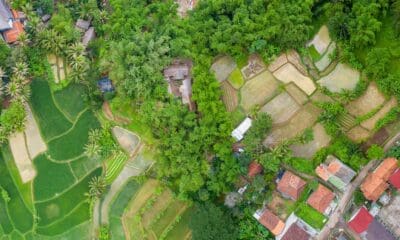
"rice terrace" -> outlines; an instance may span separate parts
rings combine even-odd
[[[44,0],[0,0],[0,240],[352,240],[400,240],[400,106],[400,0],[295,1],[271,0],[182,0],[160,1],[128,0],[84,0],[66,1]]]

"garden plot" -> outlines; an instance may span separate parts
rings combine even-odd
[[[318,82],[321,86],[325,87],[332,92],[340,92],[343,90],[353,90],[356,86],[360,78],[360,74],[357,70],[353,69],[347,65],[342,63],[338,63],[335,69],[327,75],[321,78]]]
[[[180,233],[172,239],[184,239],[190,233],[190,229],[187,226],[187,221],[177,225],[178,221],[180,223],[181,216],[184,216],[188,205],[174,198],[170,190],[159,185],[157,181],[153,180],[150,180],[144,184],[131,200],[127,206],[122,217],[123,226],[129,235],[125,239],[133,239],[137,240],[142,239],[163,239],[171,233]],[[173,230],[179,227],[179,229]]]
[[[318,88],[312,96],[311,97],[311,101],[313,102],[317,102],[318,104],[318,102],[322,103],[327,102],[334,102],[334,100],[332,98],[325,94],[319,89]]]
[[[26,143],[29,153],[30,158],[33,159],[41,153],[46,151],[47,147],[41,136],[40,131],[29,105],[26,105],[25,108],[27,113],[26,126],[25,131]]]
[[[211,69],[214,73],[216,77],[216,79],[220,82],[225,81],[235,69],[236,68],[236,64],[234,60],[230,57],[228,56],[224,56],[219,58],[212,64]]]
[[[265,71],[252,79],[246,82],[246,83],[241,89],[241,104],[245,111],[249,111],[253,106],[258,105],[263,105],[267,101],[274,96],[275,93],[278,88],[278,83],[269,71]]]
[[[311,141],[305,144],[296,144],[291,146],[292,151],[294,156],[299,157],[311,159],[317,151],[324,147],[328,146],[329,142],[331,141],[331,137],[327,134],[323,126],[319,123],[317,123],[312,129],[313,131],[314,139]]]
[[[349,138],[355,142],[360,142],[365,140],[369,137],[370,133],[369,131],[361,126],[355,126],[346,133],[346,134]]]
[[[63,59],[53,54],[49,54],[47,57],[48,60],[51,66],[52,71],[54,76],[55,83],[57,84],[61,82],[66,79],[67,73],[67,65]]]
[[[274,72],[284,65],[288,62],[287,55],[284,53],[281,54],[281,55],[276,58],[273,62],[269,64],[268,69],[270,72]]]
[[[287,199],[282,198],[280,194],[278,192],[274,191],[272,195],[272,199],[271,200],[267,205],[268,209],[272,209],[270,210],[277,215],[280,219],[285,220],[294,209],[295,207],[295,202]]]
[[[301,90],[293,83],[289,83],[289,84],[285,86],[285,88],[288,93],[298,104],[302,105],[309,100],[306,94]]]
[[[297,51],[293,50],[291,50],[287,52],[287,57],[288,61],[294,65],[301,73],[302,74],[306,76],[308,75],[306,67],[303,64],[300,56]]]
[[[242,68],[241,72],[245,79],[249,79],[260,73],[265,70],[266,67],[262,59],[257,55],[251,55],[249,58],[248,65]]]
[[[15,133],[14,135],[9,138],[10,147],[17,167],[19,171],[23,183],[25,183],[31,181],[35,178],[36,174],[36,171],[34,166],[29,156],[27,147],[26,147],[24,135],[23,133]]]
[[[301,106],[286,92],[283,92],[274,98],[260,109],[260,111],[268,113],[272,118],[274,126],[275,125],[281,125],[285,123],[300,110]]]
[[[329,34],[329,30],[328,30],[327,26],[323,25],[320,29],[319,31],[309,43],[307,43],[307,45],[308,47],[313,46],[317,50],[319,54],[323,54],[327,49],[331,41]]]
[[[239,89],[244,84],[244,80],[240,70],[237,67],[230,75],[228,78],[229,83],[236,89]]]
[[[362,122],[360,125],[369,130],[373,130],[374,129],[377,122],[381,119],[393,108],[397,106],[397,101],[393,96],[389,101],[384,104],[384,105],[375,115],[368,119]]]
[[[281,67],[276,71],[273,74],[277,79],[285,83],[289,83],[292,82],[294,83],[302,90],[308,95],[311,95],[316,89],[316,87],[314,83],[309,77],[305,76],[298,71],[296,67],[289,63],[287,63]]]
[[[303,132],[306,129],[314,125],[315,121],[316,122],[321,111],[319,108],[310,103],[308,103],[300,109],[300,111],[293,117],[290,120],[286,125],[278,127],[273,127],[273,128],[270,134],[264,141],[264,145],[269,146],[275,146],[285,140],[287,140],[297,136]]]
[[[315,65],[319,71],[323,71],[324,70],[329,66],[332,61],[331,59],[331,55],[333,54],[336,49],[336,44],[333,42],[332,42],[327,49],[327,50],[324,55],[323,55],[321,59],[319,59],[316,63],[315,61]]]
[[[380,107],[385,101],[385,96],[380,92],[375,83],[371,83],[363,95],[357,99],[349,103],[346,107],[347,111],[354,116],[362,116]]]
[[[140,143],[140,139],[136,134],[118,126],[112,128],[112,132],[114,136],[117,140],[120,145],[129,155],[130,156],[132,156],[138,148],[138,147]]]
[[[235,110],[237,107],[239,103],[239,99],[237,91],[231,86],[231,84],[226,81],[225,81],[221,83],[222,97],[222,99],[226,107],[227,111],[231,112]]]

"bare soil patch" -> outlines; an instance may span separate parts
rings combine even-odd
[[[259,56],[254,54],[250,56],[248,61],[248,65],[242,68],[241,72],[245,79],[249,79],[252,78],[258,74],[265,70],[266,67],[264,62],[263,61]]]
[[[47,147],[44,141],[41,136],[40,131],[35,119],[29,106],[30,105],[26,105],[25,107],[27,114],[26,128],[25,129],[26,142],[29,153],[30,158],[33,159],[41,153],[46,151]]]
[[[375,83],[371,83],[363,95],[357,99],[349,103],[346,107],[349,113],[355,116],[362,116],[372,111],[382,105],[385,101],[385,96],[380,92]]]
[[[317,89],[317,91],[311,96],[311,100],[314,102],[319,102],[323,103],[324,102],[334,102],[334,100],[332,98],[325,94],[319,89]]]
[[[271,133],[264,141],[264,145],[269,146],[275,146],[285,140],[290,139],[302,133],[305,129],[310,127],[314,125],[317,120],[320,113],[321,113],[321,109],[310,103],[308,103],[300,109],[300,110],[295,116],[291,118],[289,122],[283,126],[277,127],[273,127]]]
[[[260,109],[260,111],[269,113],[271,115],[273,122],[273,124],[277,125],[281,125],[285,123],[300,110],[301,106],[286,92],[282,92],[270,101]]]
[[[285,88],[289,95],[294,98],[297,103],[301,105],[302,105],[309,100],[306,94],[301,90],[293,83],[289,83],[289,84],[285,86]]]
[[[29,157],[28,151],[26,147],[24,135],[23,133],[15,133],[14,135],[9,138],[9,142],[10,146],[14,159],[22,180],[24,184],[25,183],[31,181],[35,178],[36,174],[36,170],[30,158]]]
[[[287,218],[289,215],[288,211],[289,212],[292,207],[293,209],[294,204],[291,200],[283,199],[278,192],[274,191],[272,196],[272,200],[267,204],[268,209],[269,209],[274,213],[281,219],[283,220]]]
[[[313,129],[314,139],[308,143],[304,144],[300,144],[292,145],[291,148],[293,152],[293,155],[297,157],[308,158],[312,158],[317,151],[324,147],[328,146],[329,142],[331,141],[331,137],[327,134],[323,126],[319,123],[318,123],[311,129]]]
[[[215,74],[216,78],[219,82],[225,81],[236,67],[236,63],[235,62],[231,57],[227,56],[223,56],[219,58],[212,64],[211,69]]]
[[[368,130],[360,126],[356,126],[346,133],[346,134],[350,139],[356,142],[360,142],[365,140],[369,137],[370,133]]]
[[[316,89],[316,87],[314,83],[309,77],[305,76],[299,72],[297,68],[295,68],[292,64],[288,63],[281,67],[276,71],[273,74],[277,79],[285,83],[289,83],[292,82],[294,83],[302,90],[308,95],[311,95]]]
[[[331,41],[329,34],[329,31],[326,25],[323,25],[320,29],[319,31],[314,37],[307,45],[308,46],[314,45],[315,49],[321,54],[323,54],[326,50]]]
[[[238,91],[233,88],[229,82],[225,81],[221,83],[222,97],[222,99],[226,107],[227,111],[231,112],[234,111],[237,107],[239,103]]]
[[[365,128],[370,129],[368,130],[373,130],[377,122],[382,118],[393,108],[397,106],[397,101],[393,96],[389,101],[385,103],[383,107],[373,116],[370,118],[362,122],[361,125]]]
[[[265,71],[254,78],[246,82],[244,86],[241,89],[241,104],[246,111],[249,111],[253,106],[258,105],[262,105],[272,97],[273,97],[278,87],[278,83],[269,71]]]
[[[318,82],[320,85],[325,87],[331,91],[332,92],[340,92],[343,90],[353,90],[356,86],[360,78],[360,74],[357,70],[353,69],[347,65],[346,64],[338,63],[335,69],[327,75],[321,78]]]

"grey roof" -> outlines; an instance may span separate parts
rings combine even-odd
[[[337,177],[341,179],[344,183],[349,184],[353,178],[356,174],[353,170],[346,165],[343,164],[339,171],[335,174]]]
[[[90,27],[85,33],[82,39],[82,44],[85,46],[87,46],[89,42],[95,38],[95,32],[94,27]]]
[[[76,23],[76,27],[77,27],[85,31],[89,29],[90,23],[90,21],[87,21],[82,19],[78,19]]]
[[[374,219],[372,223],[369,225],[365,235],[365,238],[368,240],[396,240],[396,239],[380,222],[375,219]]]
[[[5,1],[6,0],[0,0],[0,31],[5,31],[3,30],[11,29],[10,21],[13,17],[12,18],[12,14],[8,5]]]
[[[173,65],[169,67],[164,70],[164,75],[167,80],[184,80],[189,74],[189,66],[185,65],[181,64],[183,65]]]

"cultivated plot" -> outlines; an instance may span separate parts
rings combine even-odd
[[[338,63],[335,69],[327,75],[321,78],[318,82],[321,86],[325,87],[332,92],[340,92],[344,90],[353,90],[356,86],[360,78],[360,74],[357,70],[353,69],[347,65],[342,63]]]
[[[380,92],[375,83],[371,83],[366,90],[362,96],[351,102],[346,106],[347,111],[354,116],[362,116],[380,107],[385,101],[385,96]]]
[[[230,112],[234,111],[237,107],[239,103],[239,99],[237,90],[234,89],[229,82],[225,81],[221,83],[222,97],[222,99],[225,105],[228,112]]]
[[[241,106],[248,112],[253,106],[258,105],[260,106],[273,97],[278,87],[278,83],[269,71],[265,71],[252,79],[247,81],[241,89]]]
[[[231,73],[235,70],[236,66],[236,63],[231,57],[227,56],[223,56],[219,58],[212,64],[211,69],[215,74],[217,80],[220,82],[227,80]]]
[[[287,63],[274,72],[273,74],[276,78],[284,83],[288,83],[292,82],[294,83],[302,90],[308,95],[311,95],[316,89],[316,87],[313,81],[308,77],[299,72],[298,69],[291,64]]]
[[[260,111],[268,113],[271,117],[273,121],[273,124],[277,125],[281,125],[285,123],[300,110],[301,106],[286,92],[282,92],[282,93],[278,95],[261,108]]]

